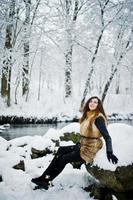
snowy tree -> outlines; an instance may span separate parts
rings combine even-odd
[[[97,38],[96,44],[94,50],[92,54],[92,57],[90,63],[88,72],[87,79],[85,83],[84,91],[83,92],[83,96],[81,102],[80,109],[82,109],[85,100],[88,92],[90,89],[90,84],[91,78],[93,74],[95,68],[95,64],[98,54],[103,37],[104,32],[113,21],[114,21],[121,10],[121,6],[116,5],[112,6],[112,2],[109,1],[111,0],[98,0],[98,4],[95,5],[96,12],[98,13],[100,21],[99,23],[101,28],[100,28],[98,37]],[[111,19],[107,16],[110,15],[111,10],[113,15],[112,14]],[[116,10],[114,13],[114,8],[116,8]],[[113,6],[113,11],[112,9]]]
[[[37,0],[34,6],[32,13],[31,13],[31,8],[33,2],[30,1],[32,0],[23,0],[25,4],[25,19],[23,25],[24,25],[23,28],[24,33],[23,38],[23,42],[24,58],[22,74],[22,94],[24,95],[28,92],[29,88],[29,78],[30,58],[30,48],[31,32],[34,21],[35,20],[39,5],[41,1],[42,0]],[[31,14],[32,14],[32,18],[31,15]]]
[[[133,28],[132,26],[130,32],[128,31],[130,33],[128,37],[128,39],[127,37],[125,41],[125,36],[124,32],[126,31],[125,29],[127,29],[127,25],[126,27],[125,24],[121,26],[123,27],[121,29],[120,27],[120,32],[118,34],[117,39],[116,46],[114,54],[115,63],[113,64],[112,65],[111,70],[112,68],[111,73],[108,79],[107,80],[103,90],[102,97],[102,101],[104,101],[111,84],[115,75],[118,70],[118,68],[122,63],[122,61],[128,52],[129,51],[133,48],[132,42],[131,38],[133,37]],[[124,25],[124,29],[123,28]]]
[[[28,102],[33,98],[40,101],[48,101],[53,97],[58,96],[59,101],[66,103],[71,101],[77,100],[79,104],[83,105],[86,98],[93,94],[99,95],[104,100],[109,93],[116,93],[116,88],[119,95],[124,91],[130,95],[133,81],[131,74],[132,70],[132,4],[130,0],[123,1],[115,0],[88,0],[37,0],[14,0],[9,1],[5,0],[0,0],[1,5],[0,22],[0,42],[1,81],[1,95],[5,97],[8,107],[13,101],[17,104],[22,100]],[[131,80],[122,84],[122,79],[127,72],[127,77]]]
[[[25,14],[24,29],[24,36],[23,40],[24,50],[24,62],[23,66],[22,79],[22,94],[24,95],[28,91],[29,81],[29,59],[30,43],[29,45],[30,37],[30,23],[31,7],[31,0],[24,0],[25,6]]]
[[[10,2],[9,9],[7,13],[6,20],[6,34],[5,38],[4,53],[3,63],[2,70],[1,87],[1,93],[2,97],[6,97],[7,99],[7,105],[10,106],[10,98],[11,82],[11,78],[12,60],[12,53],[13,43],[12,45],[13,39],[13,28],[14,24],[15,6],[15,0],[11,0]]]
[[[79,4],[78,0],[75,0],[74,10],[72,14],[71,12],[72,2],[71,0],[67,0],[65,1],[66,5],[66,15],[65,19],[66,37],[66,44],[65,61],[65,97],[67,98],[71,96],[72,94],[72,62],[73,46],[74,29],[74,28],[77,18],[78,11],[79,7],[78,9]]]

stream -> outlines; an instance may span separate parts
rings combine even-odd
[[[38,135],[43,136],[50,128],[59,129],[73,122],[59,122],[61,123],[45,124],[31,124],[15,125],[11,125],[4,128],[6,129],[0,129],[0,136],[9,141],[10,140],[18,137],[27,136],[27,135],[30,136]],[[115,120],[116,121],[111,121],[108,123],[123,123],[133,126],[133,121],[125,120],[121,121]]]

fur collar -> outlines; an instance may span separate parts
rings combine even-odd
[[[95,111],[89,111],[86,113],[86,117],[89,118],[96,116],[98,116],[99,112]]]

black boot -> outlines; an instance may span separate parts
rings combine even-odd
[[[50,183],[48,179],[32,178],[34,179],[30,179],[32,180],[30,181],[34,183],[38,186],[37,189],[43,189],[48,190],[48,189],[50,185]]]

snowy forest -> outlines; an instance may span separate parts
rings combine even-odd
[[[133,200],[133,0],[0,0],[0,200],[58,200],[92,200],[96,199],[103,200]],[[87,120],[89,123],[85,125],[85,134],[87,129],[95,135],[89,135],[81,134],[79,119],[83,110],[85,103],[92,96],[97,96],[101,99],[106,114],[104,116],[99,107],[100,113],[88,116]],[[51,170],[54,174],[63,163],[63,154],[67,157],[71,154],[70,162],[64,162],[67,166],[63,170],[53,181],[51,185],[49,184],[50,178],[50,172],[47,172],[44,181],[47,182],[47,188],[40,184],[38,189],[34,186],[38,184],[32,181],[41,175],[47,168],[53,159],[55,167]],[[84,143],[85,148],[90,148],[90,155],[94,154],[94,160],[76,163],[80,151],[82,137],[88,139],[88,144]],[[68,152],[59,154],[56,154],[61,146],[71,146]],[[95,111],[99,103],[95,101],[96,107],[92,107],[88,104],[88,110]],[[99,127],[94,123],[97,118],[103,118]],[[71,161],[73,152],[77,152],[74,158],[76,161]],[[106,116],[109,122],[106,130],[106,120]],[[93,154],[92,148],[97,149]],[[61,157],[62,161],[58,162]]]
[[[133,0],[39,0],[0,0],[0,88],[1,114],[11,113],[17,109],[19,114],[25,106],[25,112],[32,107],[31,110],[51,110],[67,106],[71,109],[80,110],[87,98],[93,95],[98,95],[106,105],[111,109],[112,103],[116,112],[120,111],[122,107],[127,106],[132,113],[131,107],[133,98],[133,5]]]

